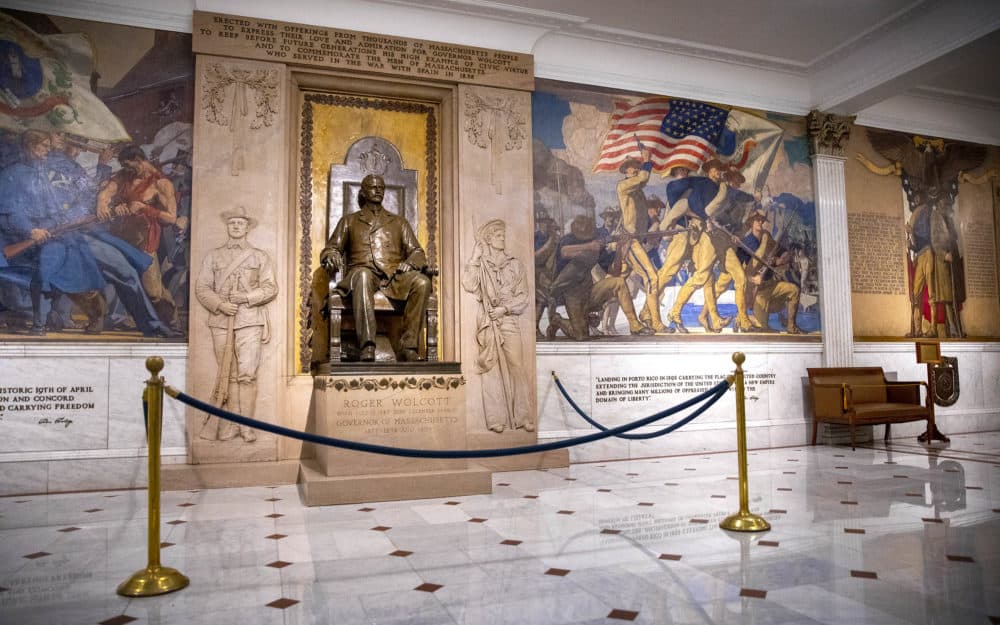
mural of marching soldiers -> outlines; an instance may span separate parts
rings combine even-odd
[[[193,75],[194,65],[189,35],[102,24],[4,9],[0,14],[0,206],[0,338],[54,340],[131,340],[143,338],[183,340],[186,334],[188,287],[188,227],[190,212]]]
[[[540,80],[533,98],[536,307],[538,340],[655,340],[659,337],[742,333],[792,336],[818,333],[815,212],[804,119],[747,112],[680,98],[634,96]]]

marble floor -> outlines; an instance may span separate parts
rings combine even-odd
[[[656,624],[1000,624],[1000,432],[959,435],[930,453],[912,438],[860,448],[818,446],[755,451],[749,455],[751,509],[764,515],[774,527],[767,533],[735,535],[718,529],[718,521],[739,508],[734,452],[574,465],[566,469],[495,474],[493,495],[305,508],[294,486],[163,493],[162,502],[162,561],[191,577],[189,588],[157,598],[129,599],[115,595],[115,586],[146,563],[146,492],[125,491],[0,498],[0,623],[11,625],[233,624],[447,625],[647,623]]]

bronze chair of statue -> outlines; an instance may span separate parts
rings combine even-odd
[[[407,218],[414,232],[418,231],[418,214],[416,202],[416,171],[403,169],[398,150],[389,142],[377,137],[365,137],[352,145],[343,164],[330,167],[327,236],[331,233],[343,215],[358,209],[357,197],[362,179],[369,173],[376,173],[384,178],[386,185],[383,207]],[[334,372],[340,367],[359,360],[360,355],[355,330],[351,296],[336,289],[341,277],[321,266],[314,270],[310,305],[309,324],[312,330],[311,361],[313,371]],[[375,291],[374,302],[377,329],[375,362],[380,363],[394,363],[400,350],[404,301],[390,299],[381,291]],[[422,359],[428,362],[438,362],[438,297],[432,286],[420,335],[418,351]]]

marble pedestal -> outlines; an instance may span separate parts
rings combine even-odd
[[[324,436],[389,446],[419,449],[466,449],[465,400],[465,383],[457,363],[433,363],[426,366],[380,367],[376,362],[363,374],[316,375],[314,381],[310,420],[314,432]],[[299,481],[304,502],[309,506],[376,501],[441,497],[488,493],[492,490],[491,471],[467,460],[410,458],[346,450],[325,446],[316,446],[314,459],[302,460]]]

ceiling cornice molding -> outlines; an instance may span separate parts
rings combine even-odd
[[[865,94],[898,80],[938,59],[995,31],[1000,27],[1000,4],[992,0],[956,0],[946,3],[929,3],[924,10],[912,11],[894,28],[890,28],[878,39],[867,41],[836,60],[819,68],[810,75],[813,108],[826,111],[855,112],[841,110],[844,104],[852,100],[863,100]],[[904,85],[903,90],[912,85]]]
[[[430,8],[440,11],[474,17],[478,19],[493,19],[534,27],[560,28],[585,23],[590,19],[570,14],[505,4],[488,0],[422,0],[418,2],[411,0],[374,0],[380,3],[411,7]]]
[[[978,108],[995,114],[1000,115],[1000,98],[992,97],[960,91],[924,86],[911,89],[908,93],[920,97],[930,99],[937,99],[949,103]]]
[[[914,19],[918,16],[927,11],[927,0],[916,0],[911,4],[874,24],[870,29],[859,33],[827,52],[810,61],[807,66],[811,72],[816,72],[828,67],[852,54],[853,50],[885,37],[889,33],[899,29],[905,21]]]
[[[807,67],[805,63],[764,55],[743,52],[729,48],[695,43],[667,37],[660,37],[627,30],[591,24],[587,23],[561,30],[555,34],[578,37],[627,47],[638,48],[730,63],[772,71],[780,71],[797,75],[805,75]]]
[[[192,29],[192,16],[195,5],[194,0],[171,0],[165,3],[149,4],[142,2],[118,2],[70,0],[0,0],[0,8],[42,13],[58,16],[119,24],[123,25],[190,33]]]
[[[1000,118],[995,107],[984,107],[966,102],[958,103],[951,99],[914,93],[910,93],[894,97],[859,112],[855,124],[909,133],[991,145],[1000,145]]]
[[[805,99],[783,98],[769,97],[762,93],[749,91],[745,89],[726,89],[711,87],[698,83],[664,79],[650,78],[644,75],[605,71],[597,71],[590,68],[540,61],[536,58],[535,70],[536,78],[556,80],[580,84],[707,101],[727,105],[794,115],[804,115],[809,112],[808,103]]]

